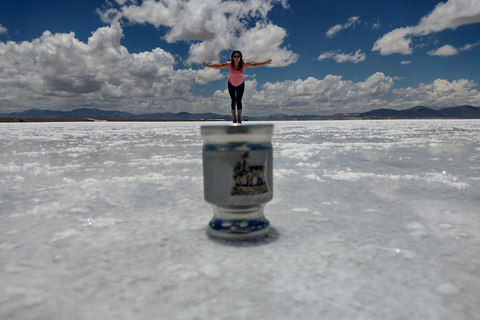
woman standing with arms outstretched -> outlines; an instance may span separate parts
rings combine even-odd
[[[269,59],[263,62],[256,62],[254,63],[243,60],[242,53],[236,49],[231,55],[231,60],[224,63],[216,64],[209,64],[204,61],[202,66],[217,69],[221,69],[228,68],[229,72],[228,82],[228,89],[231,99],[231,111],[233,119],[233,123],[241,123],[242,107],[242,99],[245,87],[244,74],[245,68],[254,68],[269,64],[273,61]],[[235,114],[235,106],[238,114],[238,122]]]

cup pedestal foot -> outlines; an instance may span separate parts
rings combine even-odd
[[[214,218],[208,223],[207,233],[214,237],[229,240],[243,240],[256,239],[267,235],[270,229],[270,223],[264,216],[263,211],[264,205],[258,205],[247,207],[236,207],[226,208],[213,205],[214,211]]]

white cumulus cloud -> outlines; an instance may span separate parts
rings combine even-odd
[[[355,25],[360,22],[360,18],[358,16],[354,16],[350,18],[349,18],[347,22],[343,24],[338,24],[332,27],[326,32],[326,36],[329,38],[331,38],[341,31]]]
[[[429,51],[428,54],[434,56],[434,55],[439,56],[450,56],[458,54],[459,51],[454,47],[450,45],[445,45],[435,50]]]
[[[320,54],[317,60],[333,59],[337,62],[340,63],[348,62],[357,63],[364,61],[366,58],[366,54],[361,52],[360,48],[359,50],[358,50],[354,53],[350,53],[346,54],[339,51],[331,51],[324,53]]]
[[[160,48],[136,54],[130,54],[126,48],[120,44],[124,32],[118,23],[108,27],[100,28],[93,33],[86,43],[78,40],[74,33],[62,34],[53,34],[47,30],[40,37],[31,41],[0,43],[0,100],[14,108],[16,104],[34,107],[53,107],[69,109],[80,106],[94,106],[128,110],[133,112],[150,108],[166,109],[173,108],[175,99],[187,97],[197,75],[196,71],[190,69],[174,70],[175,59],[173,55]],[[198,81],[202,81],[201,74]]]
[[[199,84],[206,84],[209,82],[213,81],[220,80],[224,77],[219,70],[210,68],[205,68],[197,71],[195,82]]]
[[[8,29],[0,24],[0,35],[5,34],[7,34],[8,33]]]
[[[386,76],[378,71],[363,81],[357,82],[345,80],[340,76],[328,75],[322,79],[311,77],[304,80],[300,79],[295,81],[290,80],[282,82],[269,82],[263,85],[259,91],[257,81],[246,81],[246,88],[244,98],[244,105],[251,115],[280,113],[295,114],[328,114],[342,112],[353,112],[371,109],[382,106],[378,98],[387,93],[394,84],[393,78]],[[213,97],[228,100],[228,90],[218,90]]]
[[[255,27],[245,31],[241,38],[238,41],[238,47],[243,49],[241,49],[243,56],[251,61],[263,61],[270,57],[272,60],[271,66],[286,66],[295,63],[298,58],[298,54],[292,54],[292,52],[285,47],[282,47],[282,43],[287,35],[286,30],[276,25],[265,23],[257,23]]]
[[[189,54],[185,64],[199,63],[203,60],[210,61],[218,61],[223,52],[238,49],[248,54],[249,59],[255,59],[264,60],[268,58],[273,58],[272,66],[284,66],[297,61],[298,55],[290,50],[283,44],[287,36],[286,30],[272,23],[268,18],[268,14],[276,4],[288,8],[286,0],[254,0],[240,1],[226,0],[164,0],[160,1],[150,0],[145,0],[140,3],[126,3],[118,8],[113,7],[99,12],[103,21],[111,23],[116,21],[123,20],[136,24],[151,24],[157,27],[167,27],[163,39],[170,43],[181,41],[191,42]]]
[[[480,45],[480,41],[476,43],[472,44],[467,44],[460,48],[456,48],[448,44],[441,47],[435,50],[432,50],[428,52],[429,55],[434,56],[443,56],[443,57],[456,55],[460,52],[463,51],[467,51],[479,45]]]
[[[423,36],[449,29],[454,30],[461,26],[480,22],[480,6],[478,0],[449,0],[445,2],[441,2],[434,8],[432,12],[422,18],[418,25],[395,29],[377,40],[374,45],[372,51],[378,51],[383,55],[388,55],[396,53],[403,54],[412,54],[411,39],[414,36]]]
[[[413,27],[409,27],[405,28],[399,28],[389,32],[381,38],[376,41],[373,47],[372,51],[380,51],[380,54],[384,55],[388,55],[392,54],[397,53],[408,55],[412,53],[411,42],[412,42],[411,35],[413,31]]]
[[[421,84],[415,88],[409,87],[405,88],[393,89],[395,79],[380,72],[376,72],[363,81],[356,82],[344,79],[337,75],[328,75],[321,79],[310,77],[306,79],[290,80],[279,82],[269,82],[260,87],[255,80],[246,81],[246,88],[244,98],[244,107],[250,116],[280,113],[293,114],[333,114],[338,113],[361,112],[382,108],[405,109],[420,105],[434,107],[448,107],[462,105],[478,105],[480,100],[480,93],[474,88],[478,85],[473,81],[464,79],[449,81],[440,78],[429,84]],[[229,97],[227,90],[218,90],[213,98],[224,105],[228,105]],[[392,100],[391,95],[397,96]]]
[[[413,106],[418,105],[438,107],[449,107],[461,105],[469,105],[478,106],[480,99],[480,92],[474,88],[478,86],[474,81],[466,79],[462,79],[450,81],[443,79],[436,79],[432,84],[421,84],[416,88],[409,87],[405,88],[392,90],[392,92],[398,96],[398,101],[401,101],[402,107],[403,109],[407,105]]]

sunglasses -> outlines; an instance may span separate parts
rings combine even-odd
[[[234,55],[233,58],[240,58],[242,56],[236,55]]]

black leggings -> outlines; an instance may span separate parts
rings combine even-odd
[[[242,110],[242,99],[245,87],[245,82],[238,86],[233,86],[229,81],[228,84],[228,89],[231,99],[231,110],[235,110],[235,103],[237,107],[237,110]]]

